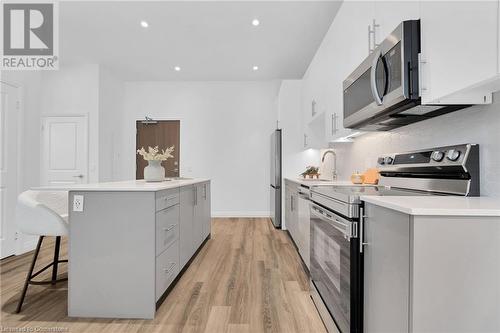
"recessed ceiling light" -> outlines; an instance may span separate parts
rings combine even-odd
[[[179,71],[182,69],[178,66],[175,66],[174,69],[175,71]]]
[[[260,68],[258,66],[254,66],[252,67],[253,71],[256,71]]]
[[[260,23],[261,22],[257,19],[253,19],[252,21],[252,25],[254,26],[258,26]]]
[[[147,21],[142,20],[140,23],[140,24],[143,28],[147,28],[149,25]]]

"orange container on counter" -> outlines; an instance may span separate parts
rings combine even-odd
[[[366,184],[370,184],[374,185],[378,184],[379,178],[380,177],[378,169],[374,168],[369,168],[364,174],[364,179],[363,183]]]

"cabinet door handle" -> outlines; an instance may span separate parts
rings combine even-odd
[[[168,227],[163,228],[163,230],[167,232],[173,229],[176,225],[177,224],[172,224]]]
[[[333,112],[331,119],[332,117],[332,135],[333,135],[337,134],[338,130],[337,125],[337,121],[338,117],[336,111],[334,114]]]
[[[308,147],[307,146],[307,134],[304,134],[304,148]]]
[[[174,200],[178,197],[174,195],[175,196],[168,196],[164,198],[165,201],[169,201]]]
[[[293,197],[294,199],[293,195],[290,196],[291,204],[291,211],[294,211],[294,201]]]
[[[165,273],[168,274],[169,274],[171,270],[175,267],[176,264],[173,261],[168,268],[164,268]]]
[[[197,204],[197,187],[195,187],[193,188],[194,202],[195,207]]]
[[[369,55],[372,51],[371,42],[371,27],[372,26],[368,25],[368,35],[367,33],[368,37],[368,53]]]
[[[419,82],[420,94],[423,94],[424,91],[427,91],[427,87],[425,87],[423,86],[424,76],[424,68],[427,63],[428,62],[424,59],[422,59],[421,54],[418,54],[419,70],[419,74],[418,78]]]

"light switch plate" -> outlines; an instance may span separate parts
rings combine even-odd
[[[76,212],[83,212],[84,204],[84,196],[82,195],[74,195],[73,200],[73,211]]]

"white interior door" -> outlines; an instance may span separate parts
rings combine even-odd
[[[18,191],[18,135],[19,101],[20,93],[18,88],[5,83],[1,81],[0,100],[1,107],[0,114],[0,236],[1,248],[0,259],[14,254],[16,249],[16,233],[17,229],[15,219],[15,209]]]
[[[87,116],[50,116],[42,118],[42,170],[41,179],[43,185],[75,184],[88,182],[88,151],[87,120]]]

